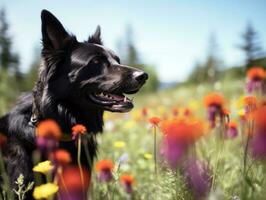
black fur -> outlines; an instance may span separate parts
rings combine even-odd
[[[27,182],[32,180],[32,165],[31,156],[32,152],[35,148],[35,120],[40,121],[48,118],[53,119],[58,122],[64,133],[71,133],[71,127],[76,124],[82,124],[86,126],[91,135],[88,146],[92,158],[96,155],[97,145],[95,135],[103,130],[103,112],[106,110],[114,112],[126,112],[132,109],[133,105],[129,98],[125,101],[121,100],[124,94],[132,94],[137,92],[145,82],[148,77],[148,75],[140,70],[120,64],[119,57],[112,51],[104,47],[102,43],[100,27],[98,26],[95,33],[84,42],[78,42],[74,36],[69,34],[62,25],[50,12],[43,10],[41,14],[42,24],[42,44],[43,44],[41,65],[38,79],[32,92],[27,93],[22,95],[13,109],[4,116],[0,118],[0,131],[8,136],[8,143],[5,152],[6,168],[11,180],[12,187],[16,187],[14,183],[21,172],[24,175]],[[74,142],[60,142],[60,147],[67,149],[71,152],[73,161],[76,161],[76,147]],[[113,100],[106,97],[98,96],[102,92],[112,95]],[[88,163],[83,160],[84,165]]]

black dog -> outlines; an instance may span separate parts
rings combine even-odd
[[[43,10],[41,14],[42,26],[42,40],[43,44],[41,65],[38,79],[32,92],[24,94],[13,109],[0,119],[0,131],[8,136],[8,141],[5,153],[6,166],[13,188],[16,178],[22,173],[25,177],[27,182],[32,180],[32,165],[31,156],[32,152],[35,148],[35,128],[39,121],[47,118],[55,120],[60,126],[64,133],[70,133],[72,126],[76,124],[84,124],[91,134],[95,134],[102,131],[103,125],[103,113],[105,110],[113,112],[128,112],[133,108],[133,104],[131,100],[123,95],[136,93],[140,89],[147,79],[148,75],[142,71],[131,67],[120,64],[119,57],[112,51],[103,46],[100,35],[100,27],[97,27],[96,32],[84,42],[78,42],[74,36],[67,33],[62,25],[50,12]],[[72,153],[73,160],[75,160],[76,150],[74,142],[63,142],[59,145]],[[89,147],[91,158],[96,155],[97,144],[94,136],[90,138]]]

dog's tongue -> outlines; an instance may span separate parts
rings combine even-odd
[[[118,101],[122,101],[126,98],[124,97],[126,96],[122,95],[108,94],[116,100]]]

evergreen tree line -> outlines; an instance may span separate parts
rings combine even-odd
[[[266,54],[263,50],[261,44],[259,40],[259,36],[257,32],[254,28],[250,22],[246,27],[244,31],[241,36],[241,44],[236,46],[236,50],[241,50],[245,57],[245,61],[243,66],[230,66],[230,68],[225,68],[224,64],[221,59],[219,55],[219,48],[216,39],[215,35],[211,35],[209,42],[207,54],[206,58],[201,62],[196,62],[195,66],[194,66],[193,70],[189,76],[187,82],[197,83],[208,82],[213,82],[221,78],[234,79],[244,77],[246,71],[250,68],[254,66],[260,66],[266,68]]]

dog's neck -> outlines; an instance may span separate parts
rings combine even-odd
[[[55,103],[54,99],[50,97],[48,98],[46,97],[45,99],[50,101],[41,101],[41,104],[33,104],[32,114],[32,118],[36,118],[37,122],[47,118],[55,120],[59,124],[61,128],[64,133],[70,133],[73,126],[77,124],[81,124],[85,126],[89,132],[97,133],[102,132],[104,123],[103,120],[103,111],[98,109],[92,108],[78,108],[73,105],[67,103],[57,102]]]

